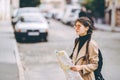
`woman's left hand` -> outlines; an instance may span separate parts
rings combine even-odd
[[[77,65],[70,67],[70,69],[77,72],[81,70],[82,70],[82,66],[78,65]]]

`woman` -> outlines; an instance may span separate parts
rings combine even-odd
[[[97,69],[98,65],[99,58],[98,57],[98,47],[96,42],[92,39],[91,38],[91,37],[94,27],[93,21],[90,18],[86,17],[80,17],[80,18],[76,20],[75,25],[74,27],[76,32],[79,36],[80,37],[76,39],[76,44],[73,50],[73,53],[71,57],[73,62],[76,65],[69,68],[74,71],[79,72],[81,76],[83,79],[84,80],[95,80],[94,71]]]

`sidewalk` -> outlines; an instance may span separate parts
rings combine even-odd
[[[21,65],[19,56],[17,47],[13,32],[13,29],[11,25],[7,23],[5,24],[6,23],[2,24],[0,21],[0,80],[23,80],[22,75],[23,77],[23,73],[21,73],[22,71],[22,67]]]
[[[102,24],[95,23],[96,30],[97,29],[105,31],[111,31],[111,26],[110,25]],[[115,27],[114,30],[116,32],[120,32],[120,27]]]

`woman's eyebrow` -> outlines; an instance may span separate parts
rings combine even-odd
[[[79,24],[75,25],[78,26],[82,26]]]

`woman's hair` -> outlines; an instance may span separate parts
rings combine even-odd
[[[94,23],[92,19],[87,17],[82,17],[78,18],[75,22],[75,24],[78,22],[82,23],[85,27],[89,27],[89,29],[87,33],[89,34],[93,34],[92,33],[94,29]]]

